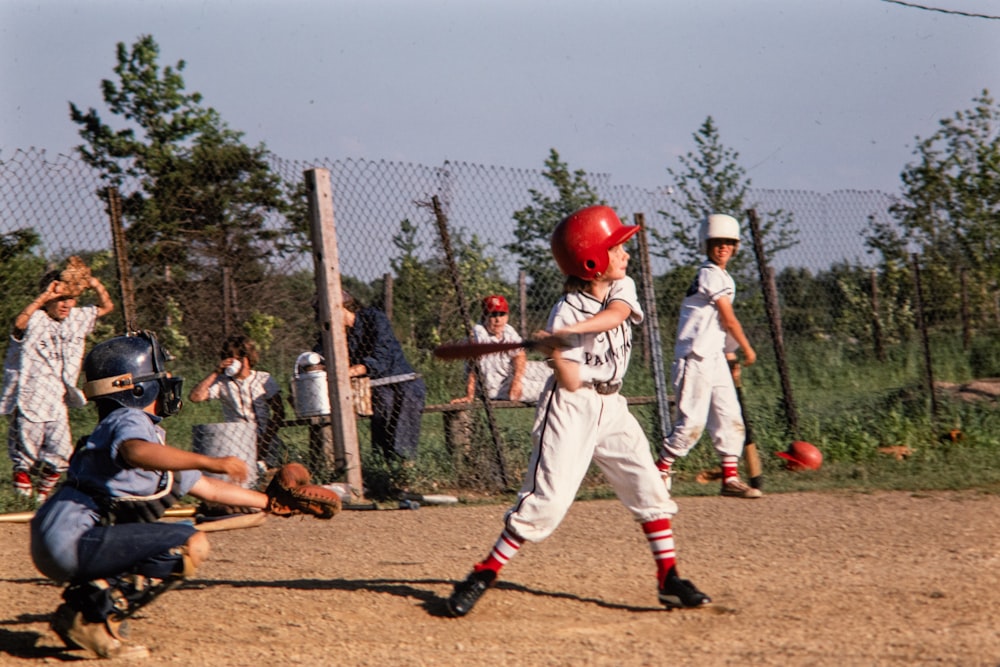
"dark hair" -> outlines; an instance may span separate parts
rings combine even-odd
[[[352,294],[345,289],[342,289],[342,300],[344,308],[353,313],[357,313],[363,306]]]
[[[45,273],[40,280],[39,285],[39,292],[45,292],[50,284],[55,281],[59,281],[61,278],[61,271],[57,269],[55,270],[51,270]]]
[[[239,334],[228,337],[222,347],[220,353],[220,359],[225,359],[231,357],[247,359],[251,368],[256,366],[259,361],[259,351],[254,340],[247,336],[242,334]]]
[[[563,292],[565,294],[585,291],[587,287],[591,284],[591,281],[585,280],[576,276],[568,275],[564,281]]]

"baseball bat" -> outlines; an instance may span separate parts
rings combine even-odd
[[[0,514],[0,523],[29,523],[35,514],[34,510],[19,512]],[[182,517],[193,517],[196,513],[196,506],[186,506],[182,505],[166,509],[163,516],[175,518]]]
[[[564,337],[552,335],[541,339],[527,339],[520,342],[462,342],[448,343],[437,346],[433,352],[434,356],[443,360],[463,360],[472,359],[491,354],[519,349],[530,350],[534,349],[558,347],[569,347],[569,344]]]
[[[761,461],[752,428],[752,423],[748,415],[742,387],[741,371],[738,361],[731,363],[735,388],[745,427],[745,441],[743,454],[747,469],[748,480],[751,487],[757,489],[763,489],[763,474]]]

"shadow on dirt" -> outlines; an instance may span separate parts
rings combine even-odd
[[[349,592],[364,591],[387,594],[419,601],[430,616],[447,617],[446,600],[427,588],[457,583],[449,580],[434,579],[412,580],[386,579],[361,579],[357,580],[337,579],[301,579],[296,580],[260,581],[204,580],[191,581],[180,589],[189,588],[205,589],[218,587],[241,588],[280,588],[298,590],[332,590]],[[624,605],[596,598],[583,597],[572,594],[535,589],[512,582],[502,581],[493,586],[495,590],[511,591],[540,597],[573,601],[608,609],[639,613],[661,612],[666,611],[663,607]]]

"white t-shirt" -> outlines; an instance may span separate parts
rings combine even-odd
[[[487,396],[491,398],[497,398],[501,396],[505,399],[509,396],[510,385],[514,370],[513,359],[524,351],[516,349],[505,352],[500,352],[480,357],[478,361]],[[520,343],[523,339],[512,326],[507,324],[499,336],[492,335],[483,324],[475,324],[473,331],[473,341],[479,343],[496,342],[505,342]]]
[[[681,304],[675,348],[675,359],[682,359],[693,353],[699,357],[704,358],[721,353],[727,347],[727,333],[722,325],[716,303],[721,297],[726,297],[732,302],[735,298],[735,282],[728,272],[711,262],[706,261],[699,269]]]
[[[263,371],[252,370],[247,378],[240,380],[221,375],[208,387],[208,399],[221,399],[224,422],[248,422],[256,424],[258,435],[263,435],[269,422],[270,416],[269,400],[280,392],[280,387],[270,374]]]

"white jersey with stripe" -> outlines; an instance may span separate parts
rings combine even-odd
[[[550,312],[547,330],[553,332],[590,318],[606,308],[612,301],[623,301],[631,310],[630,317],[612,330],[599,333],[575,334],[571,339],[572,347],[562,352],[562,358],[580,363],[580,380],[586,383],[607,382],[621,382],[628,369],[632,345],[632,325],[641,323],[644,316],[637,294],[635,283],[629,276],[612,282],[608,293],[603,301],[583,292],[572,292],[563,295]]]
[[[735,282],[729,273],[714,263],[706,261],[699,269],[682,302],[679,314],[678,331],[675,349],[675,359],[682,359],[693,353],[702,358],[718,354],[727,347],[727,334],[721,323],[716,303],[720,298],[727,297],[731,302],[735,300]]]

